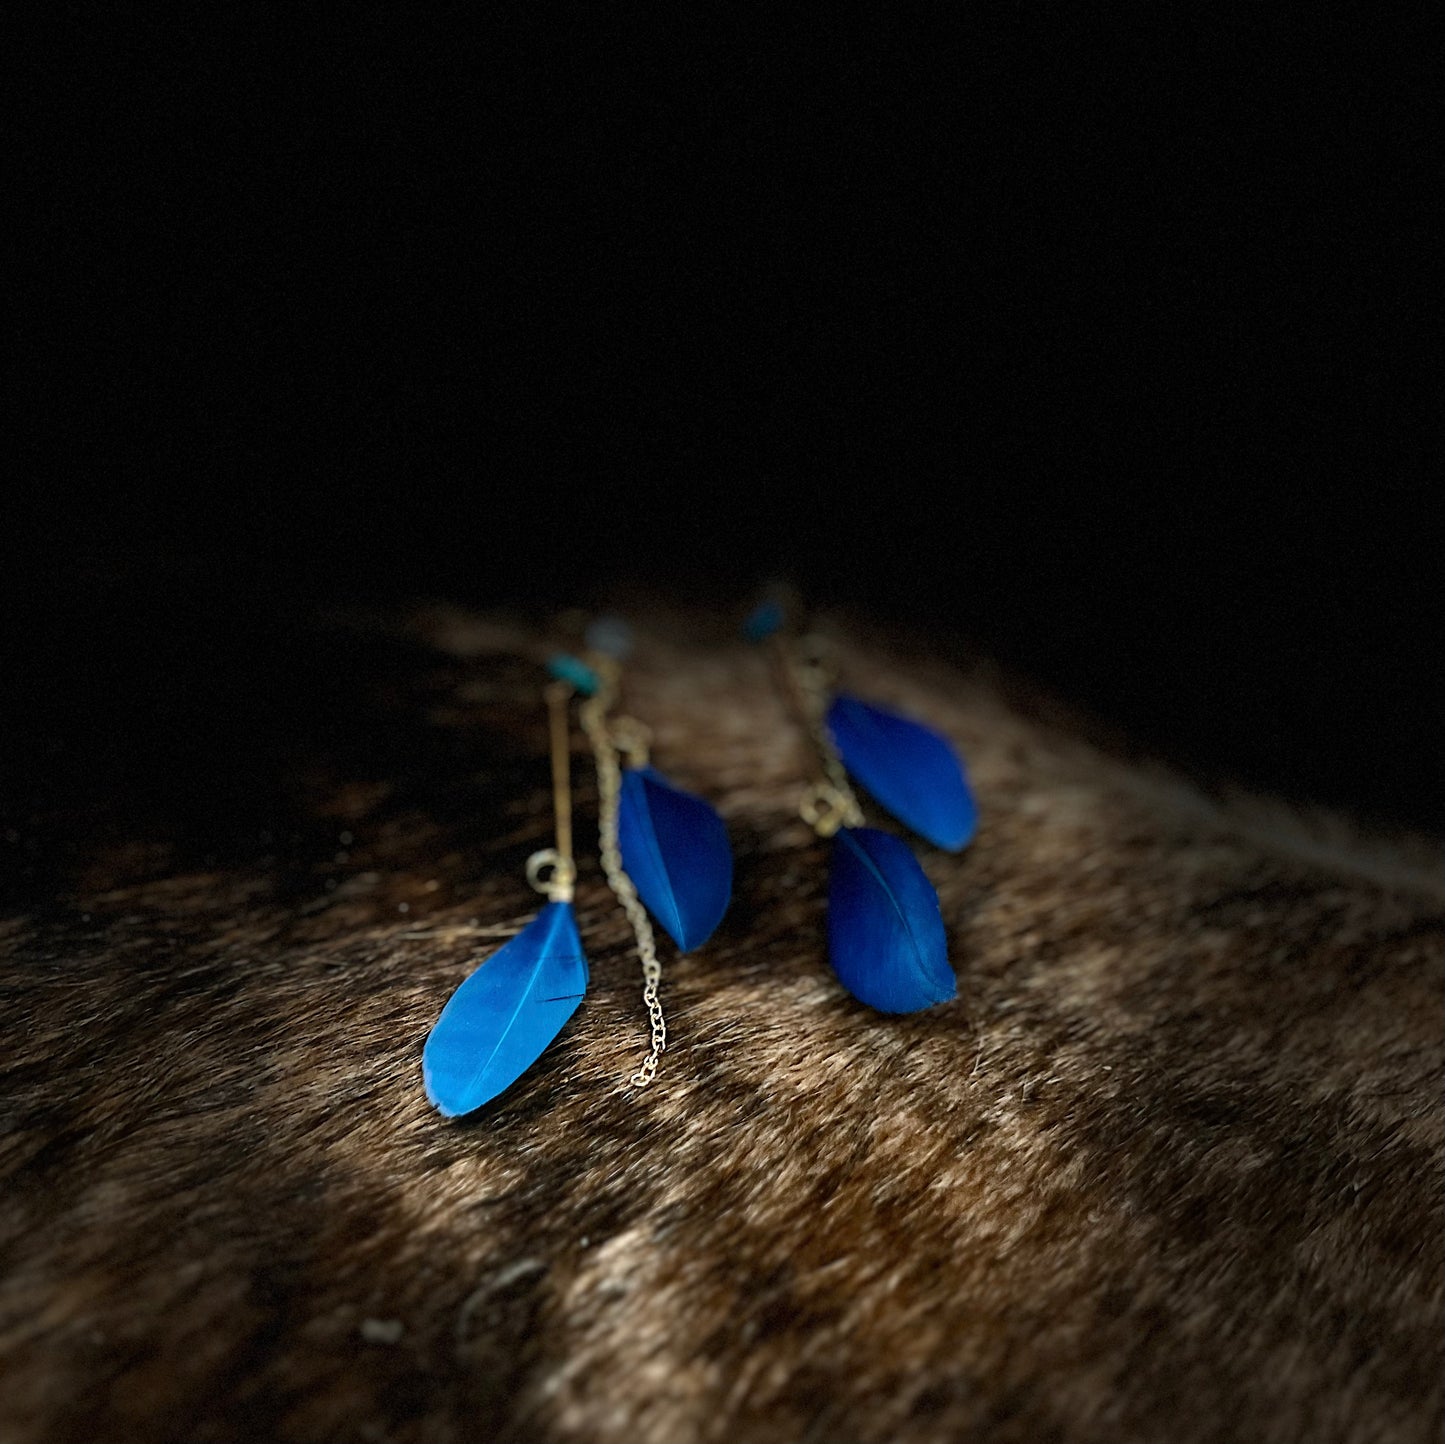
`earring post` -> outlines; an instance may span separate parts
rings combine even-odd
[[[548,707],[555,827],[555,847],[561,866],[569,875],[576,872],[573,854],[571,784],[567,709],[572,690],[566,683],[556,682],[544,689]]]

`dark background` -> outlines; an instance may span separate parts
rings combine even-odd
[[[1227,777],[1436,829],[1445,813],[1433,690],[1438,540],[1425,508],[1425,375],[1413,365],[1426,251],[1422,37],[1338,10],[1295,22],[1269,7],[965,8],[925,25],[891,14],[848,32],[813,14],[642,20],[608,10],[521,14],[478,31],[466,11],[233,6],[186,31],[134,14],[69,12],[23,57],[8,390],[16,424],[3,547],[8,767],[64,771],[73,797],[122,773],[152,789],[222,787],[226,756],[320,717],[345,696],[303,625],[317,606],[438,596],[543,609],[588,601],[620,577],[733,604],[772,574],[918,630],[966,638],[1206,777]]]

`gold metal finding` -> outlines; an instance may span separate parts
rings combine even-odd
[[[830,782],[815,782],[808,787],[799,805],[800,816],[823,838],[831,838],[842,827],[859,825],[863,819],[857,813],[856,800],[842,794]]]
[[[634,719],[622,716],[609,719],[608,712],[617,699],[620,669],[614,658],[590,654],[586,660],[601,681],[597,692],[581,705],[580,720],[594,753],[599,793],[599,836],[601,861],[608,884],[624,911],[633,930],[644,979],[643,999],[650,1018],[651,1050],[629,1081],[639,1089],[653,1082],[666,1044],[666,1023],[659,997],[661,969],[651,922],[622,863],[618,838],[618,812],[621,783],[620,753],[626,755],[631,766],[646,765],[650,730]]]
[[[554,902],[569,902],[573,900],[576,870],[573,852],[570,771],[570,742],[568,732],[568,705],[573,689],[564,682],[554,682],[546,687],[544,694],[548,707],[555,832],[555,846],[532,854],[525,865],[528,884]]]

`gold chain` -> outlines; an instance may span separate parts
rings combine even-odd
[[[807,788],[799,805],[799,813],[820,837],[831,837],[841,828],[862,826],[864,818],[839,753],[825,721],[832,680],[820,643],[815,638],[808,654],[800,659],[781,635],[775,634],[769,642],[784,692],[812,742],[822,775]]]
[[[579,718],[593,750],[599,788],[599,833],[601,860],[608,884],[625,912],[634,934],[644,979],[643,999],[650,1018],[651,1046],[648,1055],[630,1080],[635,1087],[645,1087],[654,1080],[666,1043],[666,1024],[658,992],[661,974],[651,922],[622,863],[618,838],[618,811],[621,783],[620,748],[634,765],[646,765],[646,729],[631,718],[618,717],[609,725],[607,711],[616,700],[619,670],[614,659],[592,656],[587,659],[601,680],[597,693],[582,705]]]

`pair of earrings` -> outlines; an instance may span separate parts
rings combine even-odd
[[[556,844],[528,859],[527,880],[549,900],[533,922],[465,980],[448,1001],[424,1045],[423,1073],[427,1096],[446,1117],[470,1113],[504,1091],[539,1057],[579,1006],[590,978],[572,906],[576,873],[571,834],[569,703],[580,693],[579,720],[593,752],[599,796],[599,852],[606,880],[632,925],[644,978],[643,995],[651,1023],[651,1050],[631,1080],[638,1087],[651,1083],[666,1045],[666,1025],[658,994],[661,974],[651,922],[655,918],[683,953],[702,945],[718,926],[731,898],[732,859],[723,822],[705,801],[670,784],[648,761],[646,729],[629,717],[612,716],[627,639],[615,625],[591,631],[588,659],[563,655],[548,664],[555,680],[544,690],[549,713]],[[833,695],[827,660],[817,643],[799,645],[784,636],[782,608],[768,602],[750,617],[744,634],[770,648],[782,689],[813,745],[819,774],[805,792],[799,811],[820,837],[833,839],[827,925],[830,962],[843,985],[861,1002],[886,1013],[910,1013],[953,998],[957,990],[937,895],[910,849],[896,836],[867,826],[850,776],[898,820],[936,845],[955,852],[969,844],[977,828],[977,810],[960,760],[945,738],[912,720],[847,695]]]
[[[535,919],[462,983],[445,1005],[423,1048],[423,1079],[428,1098],[445,1117],[471,1113],[511,1086],[539,1057],[577,1009],[588,987],[589,973],[572,905],[577,872],[572,848],[570,702],[577,693],[583,697],[579,719],[593,751],[599,796],[599,850],[605,876],[633,930],[644,976],[643,998],[650,1017],[651,1049],[631,1082],[645,1087],[655,1075],[667,1036],[658,990],[662,974],[649,914],[685,953],[703,944],[720,923],[731,896],[732,857],[722,819],[705,801],[672,785],[648,762],[646,729],[631,718],[609,716],[618,694],[626,636],[615,626],[600,629],[588,661],[562,654],[548,664],[554,679],[543,691],[548,709],[555,830],[555,846],[533,854],[527,864],[528,882],[548,900]]]

